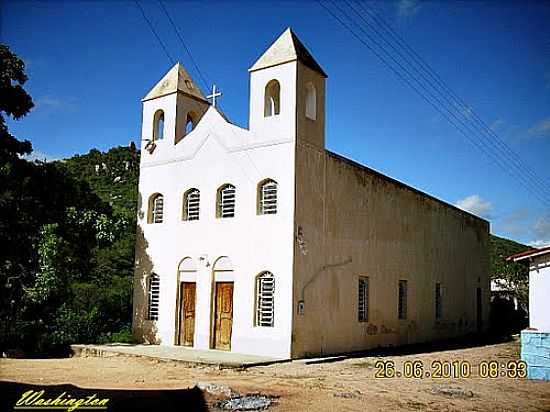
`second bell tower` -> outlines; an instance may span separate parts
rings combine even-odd
[[[250,115],[249,124],[250,130],[275,139],[293,138],[298,142],[302,142],[324,150],[325,144],[325,84],[326,74],[290,28],[287,28],[281,35],[254,64],[249,70],[250,74]]]

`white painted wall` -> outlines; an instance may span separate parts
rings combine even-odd
[[[294,152],[292,140],[274,136],[275,140],[261,139],[255,134],[230,124],[214,109],[210,108],[195,129],[175,146],[168,132],[153,153],[142,150],[139,188],[141,198],[138,224],[143,231],[147,245],[146,252],[153,265],[153,271],[160,276],[160,296],[159,319],[155,324],[162,345],[175,344],[176,304],[178,265],[183,258],[190,256],[198,267],[196,273],[182,273],[181,280],[197,281],[196,316],[194,346],[199,349],[210,348],[214,280],[234,280],[232,352],[269,356],[286,357],[290,355],[291,327],[294,194]],[[254,327],[254,310],[255,276],[265,270],[272,272],[275,277],[275,327]],[[278,213],[274,215],[256,215],[256,185],[266,177],[278,181]],[[224,183],[232,183],[236,188],[236,217],[224,219],[216,218],[216,190]],[[143,138],[150,138],[152,131],[152,117],[159,106],[165,110],[165,126],[170,127],[174,96],[167,96],[144,103]],[[200,190],[200,219],[196,221],[182,221],[183,193],[192,187]],[[158,192],[164,194],[164,222],[160,224],[147,224],[147,209],[149,195]],[[213,273],[213,264],[221,256],[229,257],[234,267],[234,272]]]
[[[534,257],[530,264],[529,285],[529,307],[530,327],[536,329],[540,332],[550,333],[550,253],[548,254]]]
[[[284,64],[257,71],[251,72],[250,77],[250,100],[249,123],[250,130],[260,139],[272,140],[273,139],[293,140],[296,134],[296,103],[297,61]],[[280,105],[281,109],[279,115],[268,117],[264,117],[264,95],[265,87],[269,81],[275,79],[280,83]]]
[[[164,138],[156,142],[160,144],[167,142],[173,144],[174,140],[176,124],[176,101],[177,95],[175,92],[174,94],[168,95],[155,99],[147,101],[143,103],[142,127],[142,150],[146,143],[143,140],[152,139],[153,135],[154,114],[159,110],[164,110]],[[167,144],[162,146],[169,146]]]

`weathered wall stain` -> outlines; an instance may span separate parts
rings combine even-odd
[[[307,233],[307,257],[301,253],[299,244],[295,249],[295,302],[303,299],[306,309],[304,315],[293,317],[293,329],[298,332],[292,346],[293,356],[320,353],[333,353],[441,339],[476,332],[475,294],[477,286],[483,290],[482,329],[487,326],[489,309],[488,250],[489,226],[488,222],[348,159],[298,142],[296,152],[296,221],[303,234]],[[359,322],[357,316],[357,284],[359,276],[369,277],[369,324]],[[409,284],[407,320],[397,318],[398,281],[405,278]],[[337,260],[349,255],[351,262],[330,274],[318,275],[319,267]],[[442,283],[443,319],[435,320],[435,282]]]

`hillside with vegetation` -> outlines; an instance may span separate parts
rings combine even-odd
[[[55,163],[57,167],[66,171],[72,178],[89,186],[92,192],[100,198],[112,211],[113,218],[124,222],[124,231],[108,247],[98,248],[95,261],[94,278],[107,280],[111,279],[130,278],[133,274],[137,201],[139,170],[139,153],[131,142],[128,147],[118,146],[103,153],[93,148],[88,154],[75,156]]]
[[[132,289],[134,260],[139,153],[133,144],[128,147],[115,147],[104,153],[95,150],[53,163],[29,162],[21,158],[16,161],[25,167],[18,177],[28,190],[28,202],[21,202],[14,196],[13,203],[19,203],[19,220],[3,221],[7,228],[1,243],[14,245],[6,258],[6,265],[0,269],[0,275],[6,279],[8,286],[2,295],[2,312],[7,315],[2,325],[2,346],[14,347],[27,353],[50,353],[65,348],[72,343],[101,343],[113,341],[131,342]]]
[[[530,246],[516,242],[512,240],[496,236],[497,235],[491,235],[490,239],[491,251],[491,275],[492,279],[499,278],[506,278],[513,274],[517,273],[518,264],[506,262],[506,258],[511,255],[523,252],[532,249]],[[524,269],[523,273],[527,273]]]
[[[128,219],[135,219],[135,214],[137,202],[137,188],[139,173],[139,152],[131,141],[128,147],[122,146],[112,148],[105,153],[95,149],[90,150],[88,154],[74,156],[55,163],[65,168],[73,178],[88,184],[93,192],[112,207],[115,214],[122,216]]]
[[[490,272],[491,279],[501,279],[507,282],[513,290],[512,295],[517,298],[520,304],[527,309],[528,306],[528,270],[527,266],[521,263],[506,261],[506,258],[512,255],[532,249],[532,248],[526,245],[507,239],[493,235],[490,236]]]
[[[68,344],[76,342],[92,342],[123,341],[131,339],[130,333],[133,272],[139,155],[134,146],[113,148],[104,154],[94,149],[86,155],[51,163],[30,161],[25,158],[33,149],[30,140],[20,140],[9,132],[5,117],[20,120],[35,107],[31,97],[23,88],[27,80],[24,62],[5,45],[0,44],[0,182],[0,304],[0,354],[16,350],[28,354],[46,354],[67,348]]]

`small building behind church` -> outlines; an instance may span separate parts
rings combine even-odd
[[[249,129],[232,124],[214,104],[209,102],[181,64],[176,64],[143,99],[142,138],[134,293],[133,334],[142,342],[164,345],[179,345],[202,350],[221,350],[279,358],[296,358],[445,339],[484,331],[487,327],[490,292],[489,279],[489,226],[488,222],[325,148],[325,90],[327,75],[292,30],[287,29],[250,68]]]
[[[533,379],[550,380],[550,265],[550,247],[531,250],[510,256],[507,260],[525,263],[529,268],[529,327],[521,332],[521,357],[528,365],[528,378]]]

